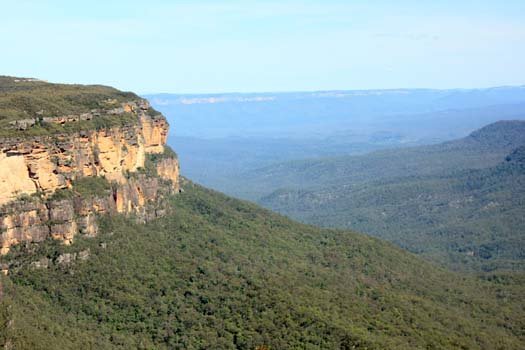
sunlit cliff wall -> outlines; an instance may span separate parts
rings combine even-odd
[[[167,194],[179,192],[179,161],[173,157],[161,157],[156,161],[154,175],[143,172],[148,155],[164,153],[169,124],[161,114],[148,114],[149,105],[146,100],[129,101],[112,112],[112,118],[118,118],[124,114],[136,118],[135,122],[112,127],[34,137],[5,137],[0,140],[0,254],[6,254],[13,245],[28,242],[39,242],[51,237],[70,245],[76,234],[96,235],[98,228],[96,221],[96,214],[112,213],[135,214],[138,219],[144,221],[162,214],[162,208],[156,204]],[[109,195],[85,197],[74,195],[70,198],[57,199],[53,194],[58,191],[70,188],[74,194],[74,182],[80,178],[101,176],[112,184]],[[94,116],[84,115],[49,118],[46,122],[59,124],[74,123]]]

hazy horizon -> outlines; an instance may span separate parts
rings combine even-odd
[[[368,88],[325,89],[321,90],[279,90],[257,91],[227,91],[221,92],[213,91],[191,92],[184,92],[158,91],[144,92],[133,90],[128,90],[143,96],[162,95],[191,96],[202,96],[207,95],[211,96],[222,95],[243,95],[266,94],[298,94],[321,93],[344,92],[369,92],[382,91],[389,92],[414,90],[429,91],[468,91],[494,89],[515,88],[525,88],[525,82],[512,85],[495,85],[475,87],[466,87],[454,86],[438,88],[419,86],[409,87],[375,88],[374,87]],[[0,74],[0,76],[27,79],[34,79],[46,82],[60,84],[69,84],[74,85],[79,83],[72,82],[58,81],[44,79],[34,76],[15,76],[7,74]],[[85,84],[90,85],[106,85],[95,83]],[[113,85],[107,85],[114,87]]]
[[[521,84],[511,85],[497,85],[482,87],[450,87],[436,88],[422,87],[378,88],[358,89],[360,88],[350,89],[337,89],[315,90],[284,90],[262,91],[248,91],[244,92],[236,91],[214,92],[213,91],[207,92],[193,92],[189,93],[183,92],[171,92],[167,91],[153,92],[139,92],[139,95],[145,96],[160,95],[192,96],[201,96],[208,95],[212,96],[219,95],[242,95],[265,94],[297,94],[320,93],[343,92],[364,92],[387,91],[389,92],[415,90],[428,91],[462,91],[483,90],[492,89],[515,88],[525,88],[525,83]]]

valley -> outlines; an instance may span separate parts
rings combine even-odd
[[[349,229],[322,228],[299,223],[247,201],[240,200],[206,188],[179,174],[179,156],[166,145],[168,126],[165,117],[136,95],[101,86],[78,87],[3,76],[0,80],[0,114],[10,115],[2,120],[1,161],[10,171],[0,172],[0,182],[11,192],[4,192],[0,216],[0,271],[0,344],[7,349],[131,349],[320,349],[397,349],[418,348],[519,349],[525,344],[522,295],[525,287],[519,258],[522,241],[511,230],[500,233],[496,253],[486,241],[495,237],[475,236],[482,246],[468,245],[476,258],[497,255],[495,261],[469,265],[474,273],[454,272],[395,245]],[[261,168],[255,182],[270,176],[280,186],[290,181],[305,186],[313,182],[318,185],[307,194],[286,190],[263,198],[284,212],[298,200],[303,210],[331,199],[338,209],[337,200],[357,189],[376,191],[374,207],[384,211],[379,200],[389,200],[401,194],[421,200],[417,189],[434,184],[423,198],[429,205],[406,208],[400,201],[389,215],[401,217],[404,210],[413,210],[417,222],[444,199],[438,196],[451,192],[460,197],[474,191],[476,200],[449,202],[462,209],[457,219],[469,226],[473,210],[500,210],[497,220],[521,225],[522,198],[519,191],[510,196],[506,188],[523,182],[523,147],[514,147],[523,141],[524,121],[496,122],[460,140],[428,146],[379,151],[374,153],[296,164],[294,172],[286,169],[289,163]],[[329,220],[348,210],[314,209],[322,220]],[[29,118],[23,100],[34,110],[58,109]],[[396,243],[401,226],[395,227],[384,237]],[[351,173],[358,187],[339,188]],[[442,240],[431,241],[432,233],[426,239],[443,256]],[[406,248],[416,251],[418,235],[406,236],[415,238]],[[324,189],[334,187],[334,195],[318,195]],[[366,182],[374,170],[378,183]],[[19,182],[26,184],[22,193],[13,186]],[[385,160],[389,160],[391,175],[385,173]],[[252,185],[238,181],[239,191]],[[500,223],[484,213],[480,218]],[[448,241],[466,245],[454,236]],[[418,179],[416,187],[406,179]]]

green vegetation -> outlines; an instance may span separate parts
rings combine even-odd
[[[351,227],[389,240],[409,250],[456,269],[485,270],[503,269],[524,270],[525,238],[523,231],[525,224],[525,166],[506,162],[490,169],[466,170],[443,176],[419,176],[383,181],[379,181],[342,188],[337,186],[316,190],[285,190],[277,191],[260,202],[266,206],[305,222],[327,227]]]
[[[524,146],[517,146],[525,144],[525,122],[500,122],[481,129],[465,139],[434,146],[379,153],[342,160],[340,166],[316,185],[277,190],[259,201],[263,205],[302,221],[326,227],[353,228],[391,241],[411,251],[458,270],[490,271],[497,269],[524,270],[525,242],[525,177]],[[330,162],[320,161],[301,175],[314,177],[319,168],[326,169]]]
[[[47,123],[43,122],[38,125],[33,126],[25,130],[15,130],[3,127],[0,131],[0,137],[20,137],[43,136],[52,136],[58,134],[64,134],[74,133],[87,130],[97,130],[133,125],[138,123],[137,117],[130,113],[125,113],[117,117],[103,116],[97,116],[90,120],[76,121],[70,122],[63,124]]]
[[[138,174],[145,174],[149,176],[157,176],[157,168],[156,166],[159,161],[163,159],[177,159],[178,157],[175,151],[169,146],[165,145],[163,153],[152,153],[146,154],[146,160],[145,158],[144,168],[139,168],[137,172],[129,173],[128,174],[129,177],[135,176]]]
[[[72,185],[73,185],[72,190],[79,195],[84,198],[95,197],[103,197],[111,193],[111,184],[103,177],[98,176],[96,177],[84,177],[74,181]]]
[[[222,191],[239,197],[256,201],[276,190],[285,189],[319,189],[331,186],[346,186],[366,183],[370,181],[385,180],[410,176],[422,176],[444,174],[466,169],[480,169],[495,166],[501,162],[503,158],[516,148],[525,145],[525,121],[501,121],[487,126],[465,138],[435,145],[386,150],[358,156],[347,156],[328,158],[319,158],[291,161],[272,165],[254,170],[243,172],[231,177],[229,186],[225,185]]]
[[[94,109],[109,109],[119,107],[121,103],[140,98],[131,92],[122,92],[113,88],[99,85],[81,85],[53,84],[41,81],[29,80],[20,78],[0,76],[0,137],[11,136],[41,136],[52,135],[59,132],[75,132],[81,130],[97,129],[137,122],[135,117],[130,114],[116,116],[97,116],[88,121],[71,122],[61,125],[42,122],[43,118],[85,113],[89,112]],[[9,123],[17,120],[32,119],[37,119],[37,124],[24,130],[9,130]]]
[[[159,161],[163,159],[177,159],[178,157],[176,153],[170,146],[166,145],[165,144],[163,153],[153,153],[147,154],[147,159],[146,161],[153,165],[157,163]]]
[[[120,107],[120,103],[139,98],[133,93],[120,91],[110,87],[98,85],[56,84],[46,82],[13,77],[0,76],[0,119],[5,120],[12,120],[32,118],[38,115],[45,117],[50,117],[90,112],[92,109]]]
[[[54,192],[50,199],[52,200],[71,199],[76,195],[83,198],[102,197],[109,195],[111,192],[112,187],[110,182],[108,182],[106,178],[100,176],[98,177],[83,177],[76,180],[72,182],[72,189],[60,189]]]
[[[351,232],[316,228],[297,223],[253,205],[186,183],[185,191],[172,199],[171,215],[143,226],[118,216],[107,218],[102,222],[100,235],[92,239],[79,239],[69,248],[52,241],[33,248],[15,250],[3,259],[21,262],[8,278],[2,277],[3,296],[0,306],[0,339],[13,349],[72,349],[85,348],[108,349],[255,349],[266,345],[270,349],[444,349],[519,349],[525,347],[523,291],[524,279],[517,275],[488,274],[483,280],[454,274],[436,267],[386,242]],[[62,253],[89,249],[91,254],[87,261],[76,261],[68,265],[53,264],[49,269],[33,269],[28,264],[44,256],[54,260]]]

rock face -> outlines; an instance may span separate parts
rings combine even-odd
[[[180,176],[178,159],[173,158],[166,158],[159,161],[156,166],[157,174],[162,178],[166,180],[170,180],[174,186],[174,190],[178,192],[180,189],[179,175]]]
[[[67,188],[75,178],[90,176],[104,176],[109,180],[121,181],[126,170],[132,172],[144,166],[146,153],[163,153],[168,130],[168,124],[162,115],[149,116],[146,112],[150,106],[145,103],[131,102],[124,104],[123,110],[128,111],[137,117],[138,123],[125,126],[106,129],[84,131],[73,134],[61,134],[44,137],[37,137],[20,139],[10,138],[0,140],[0,205],[7,203],[23,194],[29,195],[38,192],[51,193],[60,188]]]
[[[77,233],[92,236],[96,235],[98,230],[96,219],[97,214],[111,213],[134,214],[142,222],[161,215],[159,203],[163,201],[166,194],[179,192],[179,166],[177,158],[159,157],[155,165],[155,174],[146,174],[140,170],[145,168],[148,154],[163,154],[169,126],[161,114],[148,115],[149,104],[144,100],[127,102],[110,113],[116,118],[125,113],[136,118],[134,122],[111,127],[38,137],[10,138],[0,139],[0,254],[6,254],[13,245],[25,242],[40,242],[49,237],[71,244]],[[75,194],[73,183],[80,178],[102,176],[112,184],[110,193],[102,196],[82,196]],[[52,118],[46,122],[61,124],[81,121],[93,116],[83,115]],[[53,199],[53,192],[70,188],[75,195],[65,199]]]

